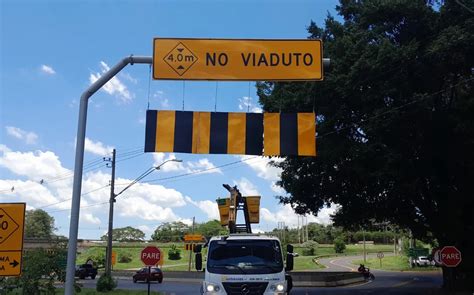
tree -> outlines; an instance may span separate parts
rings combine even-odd
[[[130,226],[126,226],[128,227],[113,229],[112,234],[112,239],[121,242],[124,242],[143,241],[145,237],[145,233],[139,229],[134,228]],[[101,237],[101,240],[107,240],[108,235],[106,234]]]
[[[201,224],[197,224],[195,231],[195,233],[199,233],[206,237],[209,237],[219,235],[226,235],[228,234],[228,230],[222,226],[218,220],[211,220],[209,221]]]
[[[64,282],[66,274],[66,262],[67,252],[66,243],[62,242],[58,242],[49,249],[30,249],[25,251],[23,255],[22,270],[21,276],[14,278],[13,277],[0,279],[0,294],[16,294],[13,289],[21,288],[23,294],[30,294],[34,295],[39,294],[56,294],[55,290],[58,282]]]
[[[182,222],[178,221],[177,222],[165,223],[157,227],[157,228],[154,232],[151,237],[153,241],[168,242],[177,242],[182,240],[184,236],[189,230],[189,226],[188,226]]]
[[[287,191],[289,196],[281,196],[280,201],[294,206],[297,213],[316,213],[325,206],[334,203],[341,205],[333,217],[335,224],[351,229],[363,228],[371,222],[387,222],[411,230],[415,237],[427,241],[437,240],[440,245],[455,245],[462,251],[463,261],[452,276],[459,288],[472,289],[474,282],[474,235],[473,219],[474,213],[474,187],[471,183],[474,175],[474,95],[472,70],[474,63],[474,19],[470,11],[455,1],[409,1],[341,0],[337,10],[344,20],[340,23],[328,15],[323,29],[312,22],[308,29],[311,38],[323,38],[325,55],[331,58],[331,69],[326,74],[324,82],[258,83],[260,101],[265,111],[300,112],[317,112],[318,156],[314,158],[306,157],[288,157],[275,165],[283,169],[279,185]]]
[[[25,220],[25,238],[40,238],[49,239],[54,235],[53,232],[55,230],[54,225],[54,218],[44,211],[44,210],[39,209],[35,210],[30,210],[26,211]]]

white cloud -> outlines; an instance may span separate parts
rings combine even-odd
[[[122,75],[120,76],[131,82],[134,84],[138,84],[138,79],[137,79],[133,77],[128,73],[127,72],[123,72],[119,74]]]
[[[42,72],[47,74],[52,75],[56,74],[55,70],[50,66],[46,65],[43,64],[40,69]]]
[[[32,207],[39,207],[47,205],[58,202],[60,199],[56,196],[46,187],[37,182],[28,180],[27,181],[17,180],[8,180],[0,179],[0,192],[1,190],[0,202],[11,201],[11,200],[24,201]]]
[[[220,218],[217,203],[209,200],[199,201],[195,201],[191,199],[192,198],[186,196],[185,198],[187,202],[191,203],[192,204],[197,207],[207,215],[210,220],[216,219],[219,220]]]
[[[266,208],[261,208],[260,213],[261,219],[265,221],[270,223],[285,222],[285,225],[289,227],[296,227],[298,224],[298,216],[290,205],[286,204],[287,205],[279,205],[277,212],[272,212]],[[328,208],[324,207],[324,208],[320,210],[317,216],[311,215],[307,215],[307,219],[308,223],[313,222],[323,224],[327,224],[331,223],[330,215],[334,213],[338,206],[333,204]]]
[[[27,176],[29,179],[37,181],[48,178],[56,178],[60,175],[67,174],[70,170],[63,168],[59,159],[54,153],[49,151],[45,152],[40,151],[30,152],[18,152],[8,151],[3,153],[3,155],[0,159],[0,166],[6,168],[16,174],[22,176]]]
[[[257,189],[254,184],[244,177],[243,177],[239,180],[241,181],[234,181],[234,185],[236,185],[243,196],[256,196],[260,195]]]
[[[5,153],[11,152],[11,149],[10,149],[5,145],[4,144],[0,144],[0,152]]]
[[[101,142],[99,141],[95,142],[90,139],[86,137],[85,140],[85,151],[97,155],[101,156],[105,156],[110,155],[112,151],[115,148],[112,146],[106,146]]]
[[[186,162],[187,167],[187,171],[185,172],[194,173],[198,172],[203,173],[218,173],[222,174],[222,171],[218,168],[206,158],[205,158],[195,162]]]
[[[158,203],[164,205],[162,206],[150,202],[146,199],[141,197],[134,197],[125,198],[119,201],[117,201],[116,205],[119,210],[118,215],[124,217],[129,217],[138,218],[146,220],[150,220],[162,222],[168,222],[177,221],[179,218],[174,213],[171,208],[163,207],[171,205],[168,203]]]
[[[102,89],[109,94],[115,96],[121,100],[121,102],[126,103],[131,102],[134,96],[128,89],[125,84],[122,83],[116,75],[104,85],[101,89]],[[89,79],[90,83],[93,84],[101,77],[101,73],[91,73]],[[107,72],[110,68],[105,62],[101,61],[100,64],[102,74]]]
[[[280,177],[282,170],[279,168],[269,165],[270,161],[280,162],[284,159],[275,157],[273,158],[259,157],[256,159],[249,159],[255,156],[240,156],[241,160],[257,173],[257,176],[266,180],[272,181],[276,181],[280,179]]]
[[[276,184],[276,182],[272,182],[271,186],[271,190],[279,195],[283,195],[287,194],[285,190],[281,187]]]
[[[81,212],[80,217],[80,221],[83,222],[91,224],[95,224],[96,225],[101,224],[101,220],[97,217],[95,216],[91,213],[85,212]]]
[[[186,203],[183,196],[180,192],[173,189],[167,188],[161,185],[154,185],[146,183],[136,183],[122,194],[118,199],[122,198],[127,199],[131,196],[143,199],[148,204],[156,204],[163,205],[167,207],[181,207],[187,204]],[[115,181],[119,184],[128,184],[132,182],[132,180],[124,179],[118,179]],[[116,191],[120,191],[124,186],[124,185],[121,186],[117,185]]]
[[[22,130],[22,129],[12,126],[5,126],[7,133],[8,134],[18,139],[23,140],[28,144],[35,144],[38,138],[38,137],[35,133]]]
[[[172,172],[195,173],[200,173],[205,174],[218,173],[222,174],[222,171],[218,168],[206,158],[204,158],[197,161],[173,162],[168,162],[162,166],[161,166],[160,170],[167,172],[174,171]],[[176,155],[173,153],[167,154],[168,156],[164,153],[153,153],[154,167],[162,164],[166,161],[168,161],[172,159],[176,159]]]
[[[146,225],[140,225],[135,227],[140,230],[146,234],[147,235],[154,232],[154,231],[155,230],[150,227]]]
[[[246,112],[248,111],[254,113],[262,113],[262,109],[258,106],[255,105],[252,101],[252,97],[245,96],[241,98],[239,98],[239,104],[238,106],[239,110],[242,110]]]

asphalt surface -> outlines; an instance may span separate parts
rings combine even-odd
[[[368,294],[373,295],[384,294],[397,295],[406,294],[413,295],[417,294],[438,295],[450,294],[442,291],[440,287],[442,283],[442,277],[441,272],[396,272],[376,270],[370,270],[375,276],[375,281],[366,282],[359,284],[340,287],[329,287],[325,288],[317,287],[298,287],[293,289],[290,293],[295,295],[318,294]],[[166,278],[166,274],[162,284],[151,282],[151,290],[161,292],[166,295],[191,294],[200,294],[200,288],[201,284],[200,280],[192,279]],[[323,271],[356,271],[357,267],[350,262],[362,258],[359,256],[346,256],[321,259],[319,262],[327,266]],[[118,280],[118,288],[122,289],[139,290],[147,290],[147,283],[133,283],[131,278],[121,277]],[[89,279],[80,281],[86,288],[95,288],[96,284],[96,280]]]

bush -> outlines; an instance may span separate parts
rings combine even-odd
[[[117,283],[112,277],[105,274],[104,274],[102,275],[101,275],[97,282],[96,289],[99,292],[106,292],[114,290],[117,287]]]
[[[305,256],[312,256],[316,254],[316,251],[319,245],[317,242],[313,241],[309,240],[311,241],[304,242],[302,245],[303,249],[302,250],[302,255]]]
[[[128,263],[132,261],[132,257],[131,254],[127,253],[124,253],[119,256],[119,261],[117,262],[122,263]]]
[[[346,248],[346,246],[344,240],[340,238],[336,238],[334,241],[334,248],[336,253],[343,253]]]
[[[181,255],[181,250],[176,247],[177,246],[173,244],[172,246],[171,244],[171,248],[168,252],[168,259],[171,260],[177,260],[181,259],[180,253]]]
[[[315,248],[303,248],[302,253],[303,256],[311,256],[315,255]]]

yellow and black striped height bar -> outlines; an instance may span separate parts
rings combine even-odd
[[[147,110],[146,127],[145,152],[172,152],[206,154],[235,154],[262,155],[263,145],[263,114],[255,113],[235,113],[213,112],[169,111],[165,111]]]
[[[235,113],[213,112],[169,111],[148,110],[147,114],[146,127],[145,152],[173,152],[207,154],[235,154],[258,155],[288,155],[311,156],[316,156],[315,129],[315,115],[311,113]]]
[[[283,156],[287,155],[310,156],[316,156],[316,128],[315,113],[264,113],[264,148],[263,155],[268,156]]]

